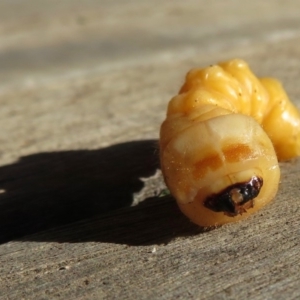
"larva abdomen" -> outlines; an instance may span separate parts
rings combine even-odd
[[[273,85],[269,86],[271,81],[267,79],[261,81],[254,76],[242,60],[234,60],[229,62],[201,70],[194,70],[189,73],[179,95],[171,100],[168,107],[167,117],[161,127],[160,139],[161,165],[166,183],[182,211],[194,222],[202,226],[218,225],[241,219],[261,208],[274,198],[278,188],[280,173],[277,160],[276,151],[279,159],[284,159],[299,155],[299,129],[292,126],[299,123],[299,114],[297,110],[289,101],[277,80]],[[276,121],[280,127],[285,126],[289,128],[292,136],[289,140],[295,142],[286,152],[282,146],[287,139],[280,139],[271,125],[275,124],[271,114],[279,115],[283,117]],[[274,86],[279,90],[281,97],[274,99]],[[285,111],[274,108],[280,102]],[[285,118],[292,115],[293,120]]]

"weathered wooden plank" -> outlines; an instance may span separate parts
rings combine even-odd
[[[2,295],[9,294],[14,298],[27,297],[31,295],[39,299],[45,298],[74,297],[132,298],[151,299],[155,298],[168,299],[176,297],[183,298],[189,297],[207,299],[239,298],[274,299],[291,298],[299,296],[299,221],[300,217],[299,206],[290,193],[295,187],[299,188],[298,176],[299,162],[283,164],[283,177],[279,194],[276,200],[263,211],[244,222],[229,225],[207,232],[201,232],[181,215],[172,199],[148,199],[143,204],[106,215],[26,237],[21,240],[4,244],[0,248]]]
[[[155,197],[163,188],[162,178],[155,174],[158,164],[157,138],[160,124],[164,117],[167,101],[177,90],[186,71],[190,68],[237,56],[246,59],[260,76],[270,75],[281,79],[293,101],[300,107],[298,78],[300,74],[300,15],[297,1],[248,2],[228,1],[207,3],[203,1],[154,1],[142,3],[138,1],[86,1],[84,6],[74,1],[33,0],[30,5],[17,1],[0,2],[0,242],[0,297],[4,299],[175,299],[296,299],[300,297],[299,246],[299,160],[282,164],[282,180],[279,192],[274,202],[256,215],[243,222],[232,224],[210,231],[203,231],[189,222],[180,212],[172,199]]]

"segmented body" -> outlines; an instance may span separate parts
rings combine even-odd
[[[212,66],[204,69],[194,69],[187,74],[186,80],[179,93],[169,102],[166,119],[161,126],[160,139],[160,148],[161,166],[167,186],[176,199],[181,210],[194,222],[202,226],[218,225],[239,220],[256,211],[272,200],[277,192],[280,175],[277,157],[281,160],[287,159],[300,155],[300,117],[298,111],[289,100],[281,85],[277,80],[269,78],[259,79],[252,73],[244,61],[236,59],[231,61]]]

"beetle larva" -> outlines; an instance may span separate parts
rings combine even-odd
[[[300,116],[298,111],[289,100],[281,85],[277,80],[269,78],[259,79],[251,72],[247,64],[243,60],[236,59],[229,61],[203,69],[193,69],[187,74],[185,82],[178,94],[169,102],[166,119],[161,126],[160,137],[160,155],[162,171],[167,185],[183,213],[195,223],[204,226],[213,226],[243,219],[264,206],[274,198],[278,188],[280,172],[277,160],[284,160],[300,155]]]

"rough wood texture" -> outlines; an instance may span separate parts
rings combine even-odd
[[[156,197],[164,187],[161,177],[158,172],[157,143],[159,126],[164,117],[167,102],[177,90],[187,70],[195,66],[201,66],[225,59],[240,57],[248,61],[257,74],[277,77],[283,82],[292,100],[300,107],[300,13],[298,0],[260,2],[231,0],[207,2],[203,0],[171,1],[72,1],[33,0],[29,2],[5,0],[0,3],[0,239],[0,299],[300,299],[300,226],[299,193],[300,160],[283,163],[280,189],[275,201],[264,210],[243,222],[227,225],[211,231],[203,231],[189,222],[179,211],[171,197]]]

